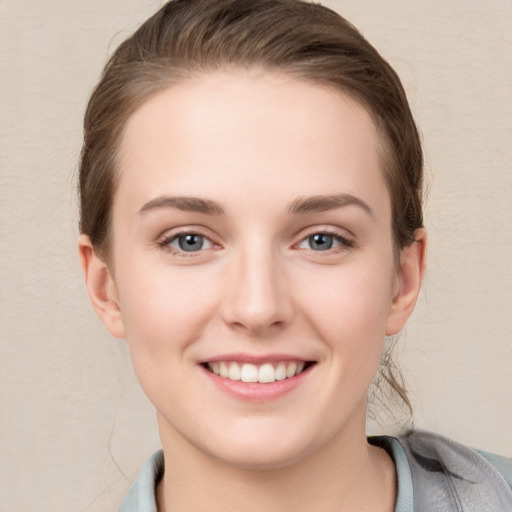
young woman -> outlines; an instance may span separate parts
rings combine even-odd
[[[299,511],[512,510],[512,467],[506,459],[477,452],[432,434],[413,432],[400,438],[365,436],[367,393],[383,359],[384,338],[399,333],[413,310],[424,271],[426,236],[422,221],[422,152],[418,133],[398,77],[376,51],[347,21],[320,5],[294,0],[173,0],[167,4],[116,50],[90,100],[85,120],[85,136],[80,169],[81,231],[79,250],[92,304],[110,333],[127,341],[138,380],[156,409],[163,450],[150,459],[119,510],[123,511]],[[384,376],[404,399],[406,394],[388,367]]]

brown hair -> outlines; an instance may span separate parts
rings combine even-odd
[[[108,62],[88,104],[84,124],[84,142],[81,156],[79,182],[80,206],[80,230],[89,236],[96,251],[106,259],[108,254],[112,206],[116,185],[116,156],[128,118],[150,96],[185,77],[208,72],[219,68],[256,66],[334,88],[346,93],[361,103],[372,116],[384,141],[385,155],[383,169],[391,199],[392,213],[392,230],[396,252],[413,242],[415,230],[422,227],[422,191],[423,159],[420,139],[400,80],[392,68],[353,26],[332,10],[318,4],[295,0],[171,0],[150,18],[129,38],[120,45]],[[388,364],[383,377],[411,409],[402,381]]]

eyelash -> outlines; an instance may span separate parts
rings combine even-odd
[[[209,236],[199,230],[193,230],[185,230],[165,236],[162,240],[158,242],[158,246],[159,246],[164,250],[171,253],[176,256],[181,257],[193,257],[206,250],[216,246],[217,244],[214,243]],[[212,245],[206,249],[201,249],[197,251],[187,251],[178,249],[171,246],[171,242],[178,241],[182,237],[186,237],[189,236],[196,236],[200,237]]]
[[[167,236],[157,243],[164,250],[171,253],[176,256],[185,258],[198,256],[203,251],[211,249],[216,246],[209,236],[199,230],[184,230]],[[335,254],[344,250],[355,247],[355,242],[330,229],[315,229],[301,238],[301,240],[294,247],[300,248],[301,245],[308,242],[313,236],[320,235],[331,237],[335,243],[340,244],[335,247],[329,247],[323,250],[316,250],[309,248],[301,248],[315,253]],[[201,248],[196,251],[188,251],[170,246],[173,242],[177,241],[182,237],[188,236],[198,236],[211,245],[205,249]]]
[[[305,249],[317,253],[324,252],[328,254],[331,254],[355,247],[355,242],[343,236],[331,229],[314,229],[309,233],[305,236],[301,238],[300,242],[295,245],[299,246],[308,241],[312,237],[316,235],[321,235],[331,237],[335,242],[339,243],[339,246],[330,248],[323,250]]]

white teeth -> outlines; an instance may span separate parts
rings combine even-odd
[[[296,363],[293,362],[288,365],[286,373],[287,378],[289,378],[295,375],[297,366]]]
[[[238,364],[234,362],[232,362],[229,367],[228,378],[236,381],[241,379],[241,373],[240,368]]]
[[[298,362],[278,363],[276,367],[271,363],[265,363],[260,366],[248,363],[241,364],[233,361],[229,362],[218,362],[208,363],[208,368],[214,373],[222,377],[235,381],[242,381],[248,383],[271,383],[275,381],[279,381],[299,375],[304,369],[305,365],[303,361]]]
[[[219,373],[221,377],[227,378],[229,373],[228,367],[226,363],[224,362],[220,362],[219,367]]]
[[[275,379],[278,380],[282,380],[286,379],[286,367],[284,363],[280,363],[275,370]]]
[[[275,381],[275,372],[273,367],[271,363],[267,363],[261,366],[260,367],[258,373],[258,382],[263,383],[270,383]]]
[[[241,379],[242,381],[247,383],[252,382],[258,382],[258,369],[255,365],[251,364],[245,364],[242,366],[241,373]]]

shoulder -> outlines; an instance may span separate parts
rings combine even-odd
[[[136,479],[130,488],[118,512],[157,512],[155,493],[155,488],[156,484],[162,476],[164,468],[164,462],[163,451],[159,450],[150,457],[139,473]]]
[[[475,450],[439,435],[422,431],[413,431],[397,438],[407,457],[411,471],[415,506],[420,510],[441,511],[512,511],[512,460],[497,455]]]

